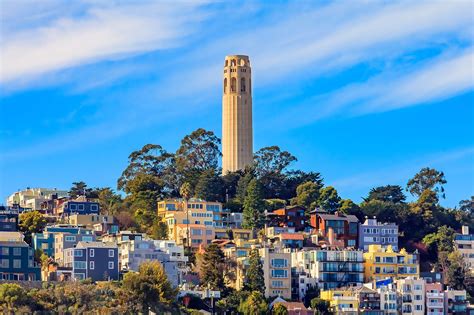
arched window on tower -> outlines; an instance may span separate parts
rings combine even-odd
[[[227,93],[227,78],[225,78],[224,81],[224,94]]]
[[[236,92],[236,78],[234,77],[235,78],[231,78],[231,88],[230,86],[231,92]]]
[[[225,60],[225,67],[229,66],[228,65],[228,60]]]
[[[240,89],[241,87],[241,92],[245,92],[246,90],[246,85],[245,78],[241,78]]]
[[[231,66],[236,66],[236,61],[234,58],[231,62]]]

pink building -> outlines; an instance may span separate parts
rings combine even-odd
[[[443,285],[440,283],[427,283],[425,287],[426,293],[426,314],[431,315],[440,315],[444,314],[444,298]]]

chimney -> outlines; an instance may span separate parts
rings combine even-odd
[[[462,225],[462,234],[465,235],[469,235],[469,226],[464,225],[463,227]]]
[[[328,237],[328,241],[329,245],[334,245],[335,239],[335,234],[333,228],[330,227],[328,230],[327,237]]]

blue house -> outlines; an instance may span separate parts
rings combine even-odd
[[[75,199],[77,200],[72,200],[66,201],[60,205],[57,209],[57,215],[82,214],[100,214],[100,206],[98,202],[96,202],[85,200]]]
[[[41,280],[40,268],[34,261],[34,254],[33,249],[29,247],[27,243],[23,241],[24,237],[23,234],[19,232],[0,232],[0,280],[29,281],[37,281]]]
[[[63,225],[59,224],[61,225],[47,226],[43,232],[44,233],[32,233],[33,246],[35,250],[41,249],[44,253],[51,257],[54,257],[54,243],[55,239],[54,235],[57,233],[61,233],[82,234],[93,234],[93,231],[89,229],[85,229],[81,227],[69,225]]]
[[[64,251],[64,255],[65,267],[72,268],[72,280],[81,280],[89,278],[93,281],[115,280],[119,280],[119,264],[118,249],[116,245],[112,243],[92,242],[79,242],[75,248],[69,248]]]

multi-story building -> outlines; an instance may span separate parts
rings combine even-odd
[[[94,230],[97,234],[110,233],[116,233],[120,230],[117,222],[113,215],[97,215],[91,214],[93,215],[83,214],[72,214],[67,217],[67,222],[72,225],[83,226],[89,229]]]
[[[100,207],[99,203],[95,201],[91,201],[82,196],[80,196],[74,200],[70,200],[63,202],[57,207],[53,210],[55,215],[61,216],[65,215],[66,216],[74,214],[91,215],[98,215],[100,212]]]
[[[216,228],[214,229],[215,233],[215,238],[218,239],[226,239],[239,240],[237,239],[244,240],[248,240],[252,238],[252,230],[248,229],[236,228],[230,229],[220,228]]]
[[[295,233],[295,229],[293,228],[285,227],[274,226],[270,227],[267,227],[265,230],[265,236],[270,239],[277,237],[279,234],[284,233]]]
[[[75,248],[69,248],[65,250],[65,266],[71,268],[72,268],[72,280],[81,280],[89,278],[93,281],[114,280],[119,280],[119,260],[118,249],[116,244],[105,243],[101,242],[79,242]]]
[[[382,245],[369,245],[369,251],[364,254],[364,266],[365,272],[364,274],[366,282],[376,281],[390,277],[394,278],[417,277],[419,276],[419,257],[417,253],[408,254],[404,248],[399,253],[392,250],[391,246],[389,246],[385,249],[380,246]]]
[[[233,212],[229,214],[227,220],[228,228],[238,228],[238,229],[242,228],[243,218],[243,214],[241,213]]]
[[[298,272],[296,268],[292,267],[291,269],[292,273],[291,272],[292,278],[292,300],[297,300],[302,301],[305,297],[307,292],[312,289],[318,287],[318,278],[313,278],[308,274],[304,272]]]
[[[394,251],[398,251],[398,226],[394,223],[384,223],[378,222],[376,218],[370,219],[366,217],[365,223],[359,225],[359,242],[358,246],[365,251],[369,250],[369,245],[375,244],[376,245],[381,245],[382,248],[386,248],[390,245]]]
[[[383,315],[384,311],[380,307],[380,294],[375,290],[362,286],[357,287],[348,287],[337,289],[322,291],[320,293],[323,300],[329,301],[333,312],[337,314],[347,314],[346,312],[353,313],[354,304],[351,308],[350,305],[354,297],[357,301],[356,303],[358,311],[354,314],[377,315]],[[347,310],[344,308],[350,308]]]
[[[465,260],[472,275],[474,275],[474,234],[469,234],[469,226],[462,226],[462,234],[456,234],[454,241],[456,249],[461,253]]]
[[[169,225],[185,223],[188,219],[190,223],[212,225],[216,227],[226,227],[228,219],[229,213],[228,209],[223,209],[221,202],[213,202],[192,198],[187,201],[183,199],[170,199],[159,201],[157,205],[158,210],[157,213],[160,218]],[[176,222],[168,221],[175,218]]]
[[[120,256],[119,264],[120,266],[120,270],[125,271],[138,271],[141,264],[145,262],[154,261],[158,261],[163,267],[171,284],[175,287],[179,285],[179,277],[178,273],[177,262],[170,259],[170,255],[156,246],[153,240],[129,240],[121,243],[119,248]]]
[[[205,205],[200,203],[194,204],[187,204],[192,205],[196,206],[186,211],[168,211],[161,217],[163,221],[167,224],[168,230],[168,238],[177,241],[178,235],[178,230],[177,226],[182,224],[186,225],[190,224],[195,225],[203,225],[212,228],[214,223],[213,218],[213,212],[206,209]]]
[[[407,278],[395,280],[398,294],[401,296],[401,312],[404,314],[421,315],[425,315],[425,281],[422,279],[417,279],[410,277]]]
[[[8,207],[0,206],[0,231],[5,231],[10,232],[17,231],[18,229],[18,225],[19,213],[18,209],[12,208],[13,207]]]
[[[206,246],[212,242],[215,238],[215,232],[213,227],[211,226],[200,224],[177,224],[175,228],[176,230],[176,235],[174,239],[177,245],[183,245],[187,246],[189,243],[189,246],[195,249],[201,246]]]
[[[64,266],[64,250],[66,249],[75,247],[80,241],[87,242],[91,242],[96,240],[96,236],[93,234],[75,234],[67,232],[59,232],[53,234],[54,240],[54,259],[60,266]]]
[[[296,272],[305,274],[312,278],[318,278],[319,288],[326,290],[334,288],[338,288],[344,286],[361,286],[363,282],[364,269],[363,268],[363,252],[359,250],[346,249],[344,250],[318,249],[312,249],[308,250],[304,249],[292,253],[291,263]]]
[[[443,285],[440,283],[426,283],[425,288],[426,314],[433,315],[440,315],[444,314],[444,298]]]
[[[304,231],[306,227],[306,222],[308,218],[305,213],[306,211],[305,207],[299,206],[288,206],[283,208],[275,210],[272,212],[267,214],[267,225],[269,226],[294,228],[296,232],[297,231]]]
[[[271,248],[260,248],[259,252],[263,265],[265,285],[265,296],[268,297],[280,296],[284,299],[291,299],[291,253],[284,252]]]
[[[20,191],[14,193],[9,196],[7,200],[7,205],[10,206],[19,205],[20,207],[35,210],[41,210],[41,204],[45,201],[50,200],[54,198],[62,198],[68,196],[68,192],[64,190],[53,189],[45,188],[28,188],[27,189]]]
[[[448,288],[444,291],[445,299],[445,314],[451,315],[457,315],[466,314],[468,302],[467,295],[465,290],[455,290]]]
[[[396,287],[390,278],[390,282],[383,285],[378,285],[376,289],[380,296],[380,303],[381,309],[385,315],[398,315],[399,308],[401,311],[401,305],[398,292],[397,293]],[[400,304],[400,309],[399,307]]]
[[[336,241],[342,241],[345,248],[346,247],[357,247],[358,235],[358,227],[359,221],[355,215],[347,215],[337,212],[334,214],[325,213],[318,210],[311,211],[310,219],[310,223],[313,228],[313,233],[324,238],[331,238],[333,233]]]
[[[47,255],[54,258],[54,233],[69,233],[77,235],[78,234],[86,234],[90,235],[93,234],[93,231],[81,227],[64,224],[59,224],[57,225],[47,226],[42,233],[32,233],[33,246],[35,250],[41,250]]]
[[[277,241],[277,245],[283,248],[289,248],[298,249],[303,248],[305,238],[303,233],[281,233],[276,237]]]
[[[0,280],[27,281],[37,281],[41,280],[40,267],[35,264],[34,257],[34,253],[32,247],[31,249],[25,241],[24,243],[24,236],[19,232],[0,232]]]
[[[175,241],[167,240],[153,240],[156,247],[160,249],[164,252],[168,254],[171,262],[176,262],[178,270],[180,273],[180,278],[183,273],[187,271],[188,256],[186,256],[184,250],[184,246],[178,246]]]
[[[101,236],[101,241],[107,243],[115,243],[119,245],[123,242],[125,241],[134,240],[141,240],[146,238],[146,234],[128,231],[120,231],[116,233],[111,233],[105,234]]]

